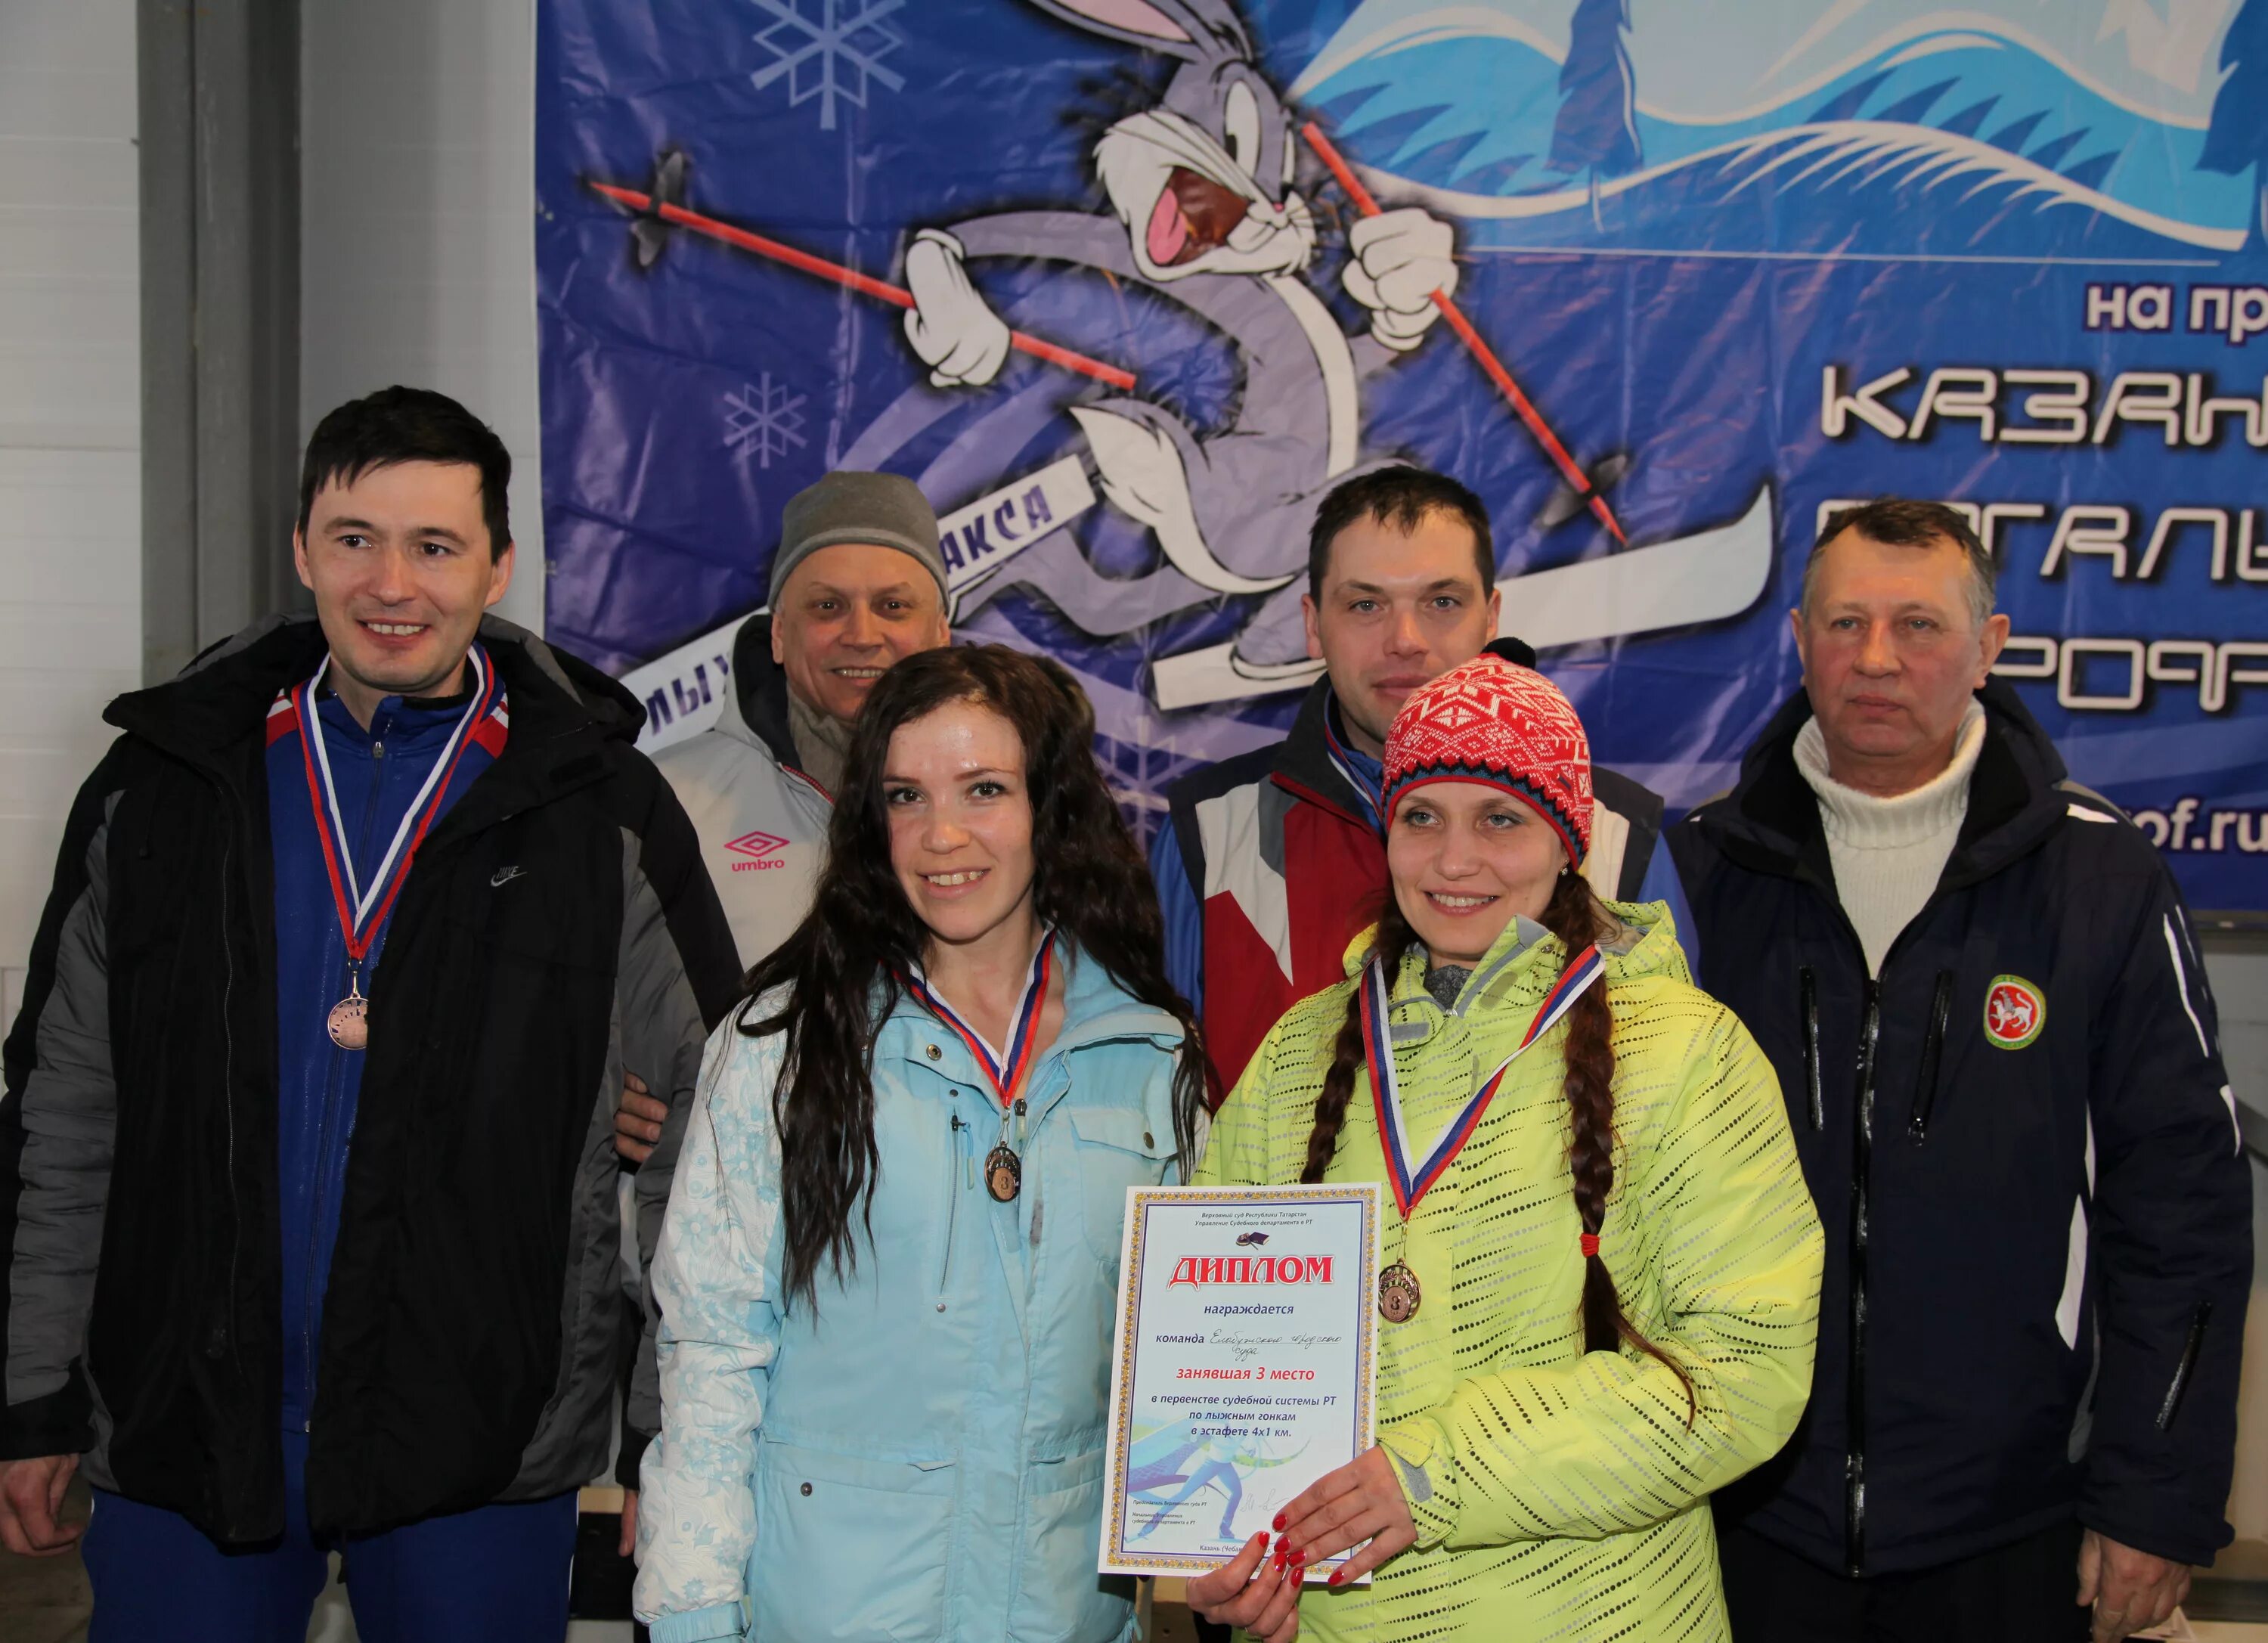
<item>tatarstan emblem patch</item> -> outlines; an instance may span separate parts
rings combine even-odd
[[[2027,1047],[2036,1040],[2044,1027],[2048,1007],[2043,992],[2036,985],[2020,976],[2004,974],[1994,977],[1986,995],[1983,1023],[1987,1041],[1999,1048],[2013,1050]]]

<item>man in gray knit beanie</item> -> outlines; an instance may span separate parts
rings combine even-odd
[[[808,910],[852,723],[876,681],[901,657],[950,643],[948,593],[935,512],[913,481],[891,473],[832,472],[788,501],[770,569],[769,611],[747,618],[733,643],[725,704],[711,729],[662,749],[655,759],[694,824],[706,867],[724,904],[743,966],[754,966],[792,932]],[[644,1069],[633,1069],[615,1124],[617,1152],[641,1163],[663,1135],[669,1109],[644,1094]]]
[[[770,569],[770,657],[784,671],[795,764],[831,792],[837,785],[850,726],[872,686],[899,657],[948,643],[946,579],[935,513],[913,481],[891,473],[832,472],[791,499],[784,513],[782,539]]]

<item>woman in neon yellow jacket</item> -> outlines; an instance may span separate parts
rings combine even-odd
[[[1233,1562],[1189,1583],[1192,1606],[1264,1639],[1442,1638],[1721,1640],[1728,1638],[1708,1494],[1775,1453],[1805,1406],[1815,1341],[1822,1244],[1770,1064],[1732,1013],[1693,987],[1666,907],[1599,903],[1580,874],[1590,824],[1588,742],[1570,704],[1543,676],[1486,653],[1415,692],[1395,719],[1384,761],[1392,896],[1379,923],[1349,948],[1349,980],[1296,1006],[1272,1030],[1215,1122],[1199,1184],[1372,1180],[1386,1183],[1378,1357],[1378,1445],[1301,1495]],[[1302,1582],[1307,1566],[1368,1543],[1328,1584]]]

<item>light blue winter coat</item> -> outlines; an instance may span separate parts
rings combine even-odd
[[[908,999],[880,1027],[873,1065],[880,1176],[872,1205],[873,1240],[842,1286],[822,1277],[819,1312],[784,1302],[779,1147],[771,1110],[782,1040],[741,1035],[729,1020],[711,1036],[653,1275],[659,1306],[663,1430],[643,1460],[637,1611],[659,1643],[732,1638],[784,1643],[837,1639],[1017,1639],[1035,1643],[1103,1643],[1132,1636],[1131,1581],[1097,1574],[1112,1323],[1125,1189],[1173,1175],[1172,1080],[1182,1030],[1170,1015],[1132,1000],[1094,963],[1072,954],[1061,1033],[1029,1074],[1022,1194],[1004,1205],[984,1190],[982,1160],[1001,1135],[1000,1106],[964,1043]]]

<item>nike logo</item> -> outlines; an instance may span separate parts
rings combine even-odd
[[[513,880],[526,875],[526,869],[518,865],[512,865],[499,869],[492,874],[490,882],[492,888],[499,888]]]

